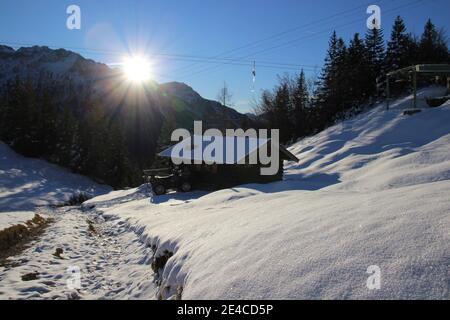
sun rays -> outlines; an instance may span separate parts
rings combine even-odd
[[[152,66],[149,60],[143,56],[132,56],[130,57],[126,57],[122,63],[122,67],[124,74],[129,81],[135,83],[141,83],[150,80],[152,77]]]

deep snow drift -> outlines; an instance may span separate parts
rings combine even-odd
[[[338,124],[314,136],[295,143],[290,149],[301,161],[285,166],[285,181],[265,185],[254,184],[208,193],[172,194],[150,198],[143,197],[140,189],[118,192],[88,201],[84,208],[95,207],[107,217],[120,217],[141,234],[141,241],[156,248],[156,256],[162,256],[166,250],[174,253],[165,266],[161,290],[163,298],[171,298],[182,288],[182,299],[270,298],[343,299],[386,298],[419,299],[449,299],[450,233],[450,103],[412,116],[404,116],[401,111],[411,105],[411,96],[393,103],[387,112],[382,104],[352,119]],[[381,273],[381,289],[370,290],[366,285],[368,266],[379,266]],[[432,89],[419,92],[419,104]]]
[[[17,223],[22,223],[34,216],[33,209],[39,206],[59,204],[68,200],[74,194],[81,192],[94,196],[111,191],[109,186],[100,185],[83,176],[79,175],[73,174],[66,170],[55,165],[50,164],[43,160],[27,158],[17,154],[1,141],[0,144],[0,230]]]

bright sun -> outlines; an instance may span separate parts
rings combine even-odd
[[[129,57],[124,60],[123,65],[123,69],[126,76],[130,81],[137,82],[143,82],[151,78],[151,65],[149,61],[143,57],[137,56]]]

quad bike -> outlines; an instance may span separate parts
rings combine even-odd
[[[151,184],[153,192],[157,195],[162,195],[166,193],[169,189],[175,189],[183,192],[187,192],[191,191],[192,187],[192,183],[190,180],[190,174],[188,170],[184,170],[178,167],[172,169],[170,168],[147,170],[144,171],[146,181]]]

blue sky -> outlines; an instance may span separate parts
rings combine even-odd
[[[153,58],[154,79],[159,82],[182,81],[191,86],[204,97],[214,99],[221,85],[226,81],[234,95],[233,99],[236,109],[243,112],[248,110],[249,101],[263,89],[273,87],[276,83],[278,74],[293,72],[303,64],[309,77],[319,72],[325,55],[329,36],[334,29],[347,41],[355,32],[366,33],[366,9],[369,4],[378,4],[381,8],[381,22],[387,39],[395,15],[401,15],[405,20],[409,31],[420,36],[425,22],[430,17],[438,27],[444,27],[450,33],[450,0],[383,0],[379,1],[351,0],[340,1],[262,0],[109,0],[0,0],[0,41],[17,47],[21,44],[68,48],[94,60],[110,64],[120,62],[126,53],[144,52]],[[67,30],[66,25],[66,8],[72,4],[80,6],[82,14],[82,30]],[[207,64],[202,57],[215,57],[221,54],[222,59],[239,59],[231,64]],[[253,85],[251,70],[252,60],[256,60],[256,72],[255,93],[252,93]],[[192,60],[200,58],[203,62],[194,64]]]

